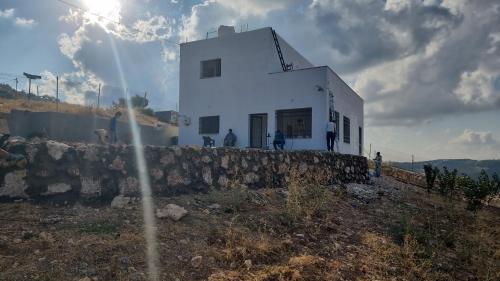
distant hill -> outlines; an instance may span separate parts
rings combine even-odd
[[[483,169],[490,174],[496,173],[500,175],[500,160],[482,160],[460,159],[442,159],[438,160],[426,161],[419,162],[415,162],[413,165],[414,171],[423,173],[423,166],[428,163],[429,163],[440,168],[446,167],[452,170],[457,169],[460,174],[466,174],[474,178],[478,176],[482,169]],[[402,169],[408,170],[412,170],[412,162],[392,162],[393,165]]]

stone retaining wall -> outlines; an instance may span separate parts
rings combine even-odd
[[[367,162],[365,157],[310,151],[281,152],[265,150],[245,150],[225,148],[169,147],[145,146],[144,152],[149,172],[152,189],[155,194],[167,196],[182,193],[206,191],[211,188],[229,187],[236,181],[251,188],[272,187],[286,187],[292,173],[296,174],[304,181],[325,184],[340,182],[365,182],[367,178]],[[27,155],[28,163],[26,167],[20,167],[4,161],[0,161],[0,200],[30,199],[45,201],[109,201],[117,195],[132,196],[140,196],[134,150],[132,146],[103,146],[91,144],[67,144],[51,141],[27,142],[21,141],[11,141],[8,146],[10,152]]]
[[[426,181],[425,174],[410,171],[401,169],[391,166],[387,165],[383,165],[382,168],[382,174],[388,176],[405,183],[410,184],[417,186],[426,188]]]

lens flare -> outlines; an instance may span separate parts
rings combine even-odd
[[[140,185],[142,200],[144,224],[144,234],[147,245],[146,246],[146,253],[147,259],[149,280],[154,281],[159,281],[159,273],[158,262],[159,260],[156,233],[156,226],[154,214],[154,206],[147,167],[144,155],[143,146],[138,125],[135,116],[128,94],[126,81],[124,76],[118,51],[112,36],[109,36],[110,41],[121,83],[124,92],[123,94],[126,101],[128,118],[133,137],[133,146],[135,151],[136,163]]]
[[[83,2],[87,10],[85,17],[91,22],[97,23],[104,27],[109,24],[113,22],[115,23],[120,22],[121,16],[120,17],[121,7],[121,3],[117,0],[84,0]]]

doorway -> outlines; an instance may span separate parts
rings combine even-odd
[[[267,148],[268,144],[267,143],[267,114],[250,114],[250,148]]]

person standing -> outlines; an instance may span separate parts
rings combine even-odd
[[[334,147],[336,136],[336,126],[335,122],[331,119],[330,120],[327,124],[326,129],[327,148],[328,151],[334,151]]]
[[[380,153],[381,152],[377,152],[374,160],[375,164],[375,177],[380,177],[381,175],[382,161],[382,157]]]
[[[110,143],[116,143],[118,139],[117,136],[117,124],[118,120],[122,114],[121,113],[120,111],[119,111],[115,113],[115,115],[110,119],[109,130],[109,139]]]

